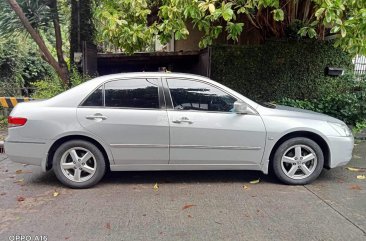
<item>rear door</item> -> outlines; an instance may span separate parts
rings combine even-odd
[[[110,146],[116,164],[168,164],[169,160],[169,126],[167,114],[162,94],[161,79],[155,77],[153,78],[141,78],[112,80],[107,82],[91,94],[78,109],[77,113],[79,121],[83,127],[103,139],[106,144]]]

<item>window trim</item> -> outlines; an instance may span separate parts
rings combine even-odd
[[[100,84],[89,93],[80,103],[77,108],[94,108],[113,109],[118,109],[139,110],[166,110],[166,106],[165,97],[163,91],[162,77],[158,76],[151,77],[147,76],[145,77],[140,77],[130,78],[132,77],[121,78],[111,79],[107,80]],[[128,80],[132,80],[130,79],[155,79],[157,80],[158,88],[158,97],[159,107],[157,108],[144,108],[124,107],[110,107],[105,105],[105,84],[106,84],[113,81]],[[89,97],[91,95],[99,88],[102,87],[102,93],[103,105],[101,106],[83,106],[84,103]]]
[[[225,93],[236,100],[237,101],[239,100],[244,102],[243,100],[233,95],[227,91],[212,83],[202,80],[192,78],[180,77],[168,77],[166,78],[162,78],[164,79],[163,84],[164,82],[164,90],[168,92],[170,97],[167,102],[167,100],[166,99],[167,106],[167,110],[172,111],[179,111],[198,112],[214,113],[229,114],[235,114],[235,112],[212,111],[206,110],[183,110],[175,109],[173,105],[173,102],[171,93],[168,81],[170,79],[186,80],[196,82],[203,83],[213,87]],[[253,108],[249,105],[252,110]]]

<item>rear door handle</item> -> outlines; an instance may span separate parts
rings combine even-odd
[[[107,118],[107,117],[99,113],[95,113],[97,114],[87,116],[84,118],[91,120],[99,119],[104,120],[108,119]]]
[[[180,119],[174,120],[172,122],[177,124],[184,123],[193,124],[193,121],[190,121],[189,118],[185,117],[181,117]]]

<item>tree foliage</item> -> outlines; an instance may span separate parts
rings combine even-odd
[[[67,64],[64,57],[63,46],[62,33],[60,24],[61,20],[59,9],[59,5],[57,0],[34,0],[30,1],[26,0],[8,0],[0,2],[0,6],[2,10],[0,13],[0,32],[1,36],[8,36],[16,34],[26,33],[30,35],[39,48],[43,58],[46,61],[53,67],[55,71],[60,77],[65,85],[67,85],[69,80],[69,73]],[[48,35],[53,35],[54,43],[51,49],[46,40]],[[55,55],[52,54],[52,49],[55,49]]]
[[[20,94],[20,90],[24,87],[30,87],[32,82],[48,77],[52,74],[51,68],[47,63],[43,61],[33,42],[23,36],[8,38],[0,38],[0,96],[16,96]]]
[[[327,36],[335,34],[337,39],[335,45],[353,54],[362,53],[366,54],[365,40],[366,36],[366,1],[352,0],[98,0],[94,10],[98,33],[98,39],[101,43],[106,40],[127,52],[132,52],[144,49],[149,45],[154,37],[158,36],[162,43],[166,43],[173,37],[178,40],[187,38],[189,34],[187,23],[192,22],[196,28],[204,33],[199,45],[203,47],[213,44],[214,40],[223,34],[230,40],[237,41],[244,28],[244,23],[248,22],[260,31],[264,39],[273,37],[278,38],[288,37],[288,33],[295,30],[299,38],[317,38],[322,41]]]

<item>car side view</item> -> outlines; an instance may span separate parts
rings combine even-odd
[[[266,174],[271,171],[285,184],[306,184],[315,180],[324,168],[332,168],[344,165],[350,161],[354,144],[352,133],[344,122],[329,116],[309,111],[282,106],[270,105],[261,105],[222,85],[207,78],[189,74],[167,73],[151,73],[143,72],[102,76],[86,82],[50,99],[17,104],[8,119],[9,131],[5,143],[5,152],[12,161],[41,166],[43,171],[53,170],[58,179],[64,184],[73,188],[87,188],[99,183],[107,170],[116,171],[201,170],[259,170]]]

